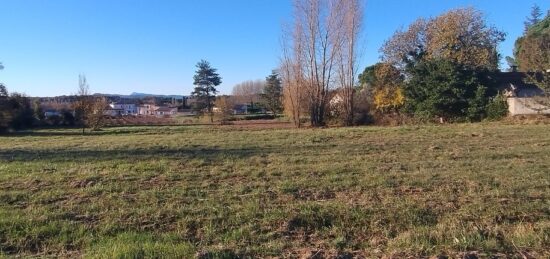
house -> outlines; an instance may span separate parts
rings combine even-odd
[[[141,115],[158,116],[173,115],[177,114],[177,107],[161,106],[159,106],[151,104],[145,104],[138,107],[137,108],[138,114]]]
[[[114,103],[115,102],[111,103],[106,107],[104,111],[104,115],[116,117],[115,116],[137,115],[137,108],[135,104],[132,104]]]
[[[237,104],[233,106],[233,114],[238,115],[248,114],[248,110],[249,108],[248,104]]]
[[[114,117],[118,116],[122,116],[124,112],[124,110],[122,109],[113,108],[113,107],[109,105],[107,106],[106,106],[103,112],[104,115]]]
[[[61,113],[59,111],[55,110],[46,110],[44,113],[44,117],[47,118],[61,116]]]
[[[156,107],[156,109],[154,109],[154,115],[158,116],[171,115],[175,115],[177,112],[177,108],[175,107],[159,106],[161,107]]]
[[[153,111],[156,106],[151,104],[146,104],[138,106],[138,115],[154,115]]]
[[[529,74],[520,72],[512,71],[514,72],[509,72],[501,73],[496,77],[499,84],[499,90],[503,92],[507,98],[509,114],[512,116],[519,115],[527,115],[550,114],[550,97],[546,95],[545,91],[535,85],[528,82]]]
[[[112,103],[109,105],[112,109],[116,110],[120,110],[122,111],[120,115],[135,115],[138,113],[136,104],[128,103]]]

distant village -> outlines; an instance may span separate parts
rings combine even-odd
[[[111,117],[134,116],[143,116],[170,117],[178,115],[183,116],[194,116],[198,114],[192,107],[197,102],[195,98],[187,96],[170,96],[172,97],[149,95],[132,97],[128,96],[95,94],[94,96],[106,98],[107,105],[103,111],[103,115]],[[55,97],[35,97],[35,103],[39,102],[45,118],[49,118],[58,116],[62,116],[64,112],[69,112],[73,113],[74,104],[77,100],[77,96],[59,96]],[[232,105],[230,113],[236,115],[243,115],[253,113],[261,113],[266,111],[260,108],[253,109],[254,103],[258,98],[252,98],[249,103],[243,102],[241,103],[237,102]],[[219,108],[214,107],[213,112],[219,112]]]

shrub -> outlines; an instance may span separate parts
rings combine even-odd
[[[492,98],[491,98],[486,108],[486,113],[487,119],[492,120],[497,120],[501,119],[506,116],[507,116],[508,112],[508,105],[506,99],[507,98],[503,95],[500,94],[496,96]]]
[[[464,120],[476,121],[481,120],[484,116],[484,111],[487,104],[488,97],[494,93],[494,82],[485,71],[470,70],[463,66],[447,60],[430,60],[428,61],[422,61],[408,68],[410,79],[405,86],[404,90],[406,99],[405,109],[409,112],[417,117],[428,119],[438,117],[453,121],[466,121]]]

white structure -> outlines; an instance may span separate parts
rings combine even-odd
[[[550,106],[545,106],[545,102],[537,100],[537,97],[508,97],[507,100],[509,113],[513,116],[518,115],[531,115],[550,114]]]
[[[44,116],[47,118],[58,116],[61,116],[61,113],[59,111],[53,110],[48,110],[44,112]]]
[[[160,106],[149,104],[144,104],[146,105],[142,105],[137,108],[137,113],[140,115],[147,115],[158,116],[173,115],[177,114],[177,107]]]
[[[138,115],[138,110],[136,105],[134,104],[127,104],[111,103],[106,107],[104,111],[104,115],[116,117],[114,116]]]
[[[525,73],[515,72],[511,72],[507,73],[501,73],[501,90],[507,98],[508,109],[511,116],[520,115],[531,115],[550,114],[550,100],[544,90],[529,82],[528,77],[529,75]]]
[[[118,115],[136,115],[138,112],[137,106],[134,104],[126,104],[112,103],[109,105],[113,110],[120,111],[120,114]]]

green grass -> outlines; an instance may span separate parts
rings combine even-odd
[[[293,130],[242,130],[212,127],[144,127],[110,128],[83,137],[78,130],[45,130],[0,137],[0,255],[119,258],[162,257],[190,257],[217,258],[247,257],[354,256],[379,257],[386,255],[419,257],[443,254],[453,256],[472,251],[488,256],[504,254],[516,257],[527,255],[541,258],[550,256],[550,128],[546,125],[528,125],[520,126],[493,123],[444,126],[373,127]]]

